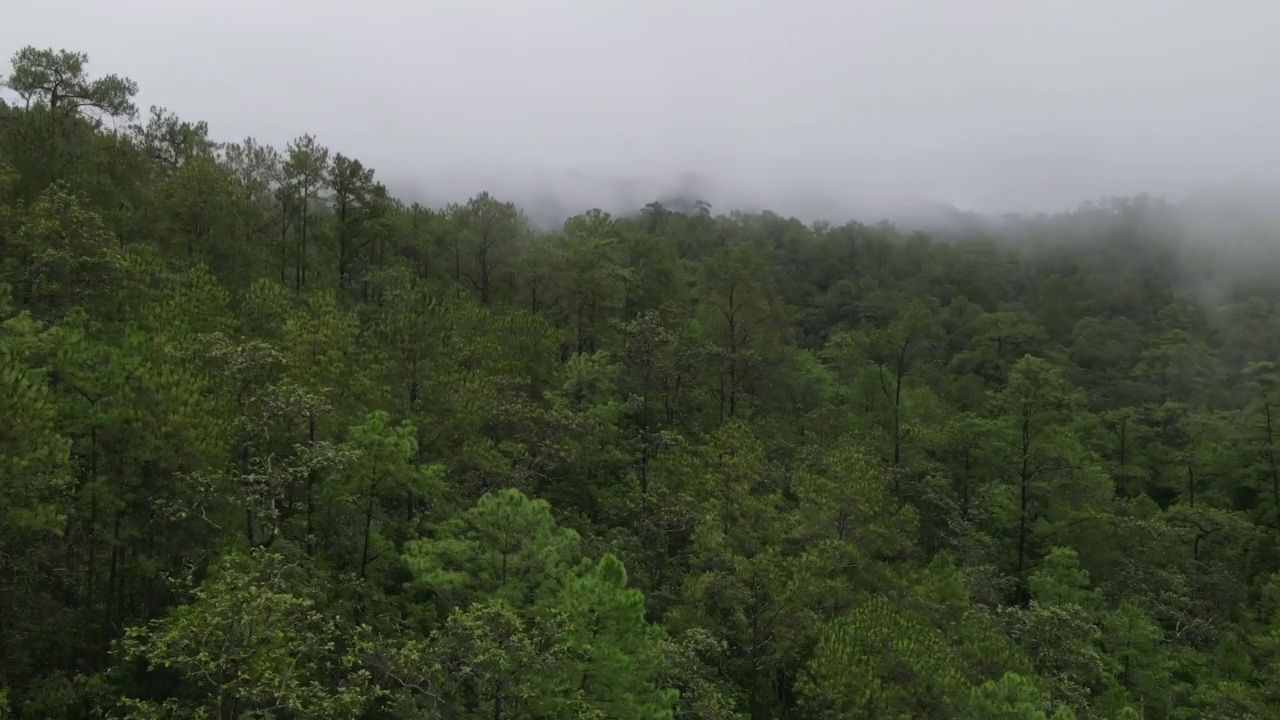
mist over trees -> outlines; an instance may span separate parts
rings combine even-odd
[[[992,218],[945,212],[926,223],[804,221],[770,212],[724,212],[694,196],[575,214],[552,228],[497,192],[440,207],[396,196],[373,168],[305,132],[283,147],[211,137],[206,124],[135,104],[137,84],[91,66],[83,53],[26,47],[15,54],[0,115],[0,718],[832,718],[1008,719],[1280,718],[1280,251],[1269,205],[1239,193],[1172,203],[1146,197],[1104,200],[1056,215]]]

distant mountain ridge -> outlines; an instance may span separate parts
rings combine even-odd
[[[520,205],[536,228],[547,229],[559,226],[566,218],[597,207],[615,214],[629,214],[651,202],[708,201],[716,213],[733,211],[756,212],[767,210],[810,223],[821,220],[839,224],[854,220],[866,223],[886,221],[911,229],[932,230],[955,224],[980,222],[981,215],[961,210],[947,203],[920,199],[905,199],[851,192],[844,196],[833,188],[799,187],[781,193],[740,189],[708,175],[686,173],[669,176],[646,176],[626,177],[571,171],[563,172],[528,172],[493,175],[465,172],[443,172],[410,178],[391,178],[388,183],[396,196],[437,207],[463,201],[482,190]]]
[[[1008,212],[967,210],[941,199],[893,197],[854,191],[844,194],[832,187],[797,187],[784,192],[746,191],[706,174],[686,173],[667,176],[616,176],[573,171],[531,171],[519,173],[485,174],[470,172],[441,172],[410,178],[391,178],[388,183],[396,196],[437,207],[460,202],[484,190],[520,206],[536,229],[556,229],[568,217],[596,208],[618,215],[630,215],[652,201],[674,206],[706,200],[717,213],[769,211],[809,223],[823,221],[838,224],[854,221],[866,224],[888,222],[904,230],[924,232],[942,237],[1016,233],[1021,229],[1084,213],[1139,213],[1142,222],[1151,222],[1160,214],[1164,233],[1174,226],[1187,242],[1219,240],[1269,251],[1280,244],[1280,184],[1242,181],[1210,187],[1173,202],[1144,196],[1088,201],[1049,212]]]

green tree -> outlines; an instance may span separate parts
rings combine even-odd
[[[659,687],[665,639],[661,629],[646,623],[642,594],[628,587],[624,566],[610,554],[593,563],[583,556],[578,534],[557,526],[546,502],[530,500],[515,489],[485,496],[462,516],[441,526],[435,537],[409,543],[405,555],[418,587],[431,593],[449,618],[443,632],[456,666],[457,690],[480,700],[470,711],[487,717],[564,716],[600,716],[630,718],[670,718],[676,692]]]
[[[17,51],[12,58],[13,71],[4,79],[5,85],[16,92],[28,106],[39,105],[46,107],[57,117],[64,118],[80,115],[96,115],[100,117],[132,117],[138,112],[131,99],[137,92],[137,84],[130,79],[111,74],[90,81],[87,72],[88,54],[63,50],[43,49],[27,46]]]
[[[360,253],[373,249],[377,258],[381,258],[385,250],[381,243],[384,233],[375,223],[388,211],[385,188],[373,180],[374,170],[365,167],[357,160],[349,158],[339,153],[334,156],[332,163],[328,168],[327,185],[331,190],[337,237],[337,276],[339,289],[347,289],[354,282],[353,268],[358,261]]]
[[[1014,673],[1007,673],[998,680],[989,681],[971,690],[966,709],[967,716],[977,720],[1048,720],[1045,710],[1048,702],[1042,691],[1029,679]],[[1054,720],[1062,720],[1062,715],[1054,714]]]
[[[36,659],[25,656],[33,635],[56,604],[41,565],[61,562],[55,559],[56,539],[62,533],[72,509],[73,483],[70,440],[61,433],[57,398],[45,381],[48,370],[37,364],[50,346],[50,335],[25,313],[7,317],[0,324],[0,415],[8,419],[0,427],[0,532],[0,600],[8,610],[0,616],[0,688],[22,677],[24,667]],[[11,315],[6,289],[0,285],[0,315]]]
[[[967,690],[958,665],[942,637],[936,632],[905,616],[883,599],[877,598],[867,602],[826,628],[798,685],[801,705],[807,716],[817,718],[929,717],[936,718],[957,717]]]
[[[349,430],[353,461],[345,465],[325,490],[324,521],[320,526],[328,539],[330,552],[339,557],[350,548],[356,550],[352,559],[340,564],[354,569],[358,580],[363,581],[370,575],[370,566],[381,558],[395,559],[399,545],[416,535],[418,520],[439,497],[442,467],[417,464],[416,428],[406,421],[395,427],[386,412],[375,411]]]
[[[172,676],[181,689],[167,698],[127,697],[121,700],[122,717],[232,718],[253,715],[299,714],[318,718],[355,717],[370,703],[375,692],[370,672],[359,666],[358,658],[342,650],[339,642],[346,629],[317,602],[304,569],[282,555],[259,551],[246,555],[229,557],[208,580],[192,591],[192,600],[150,623],[127,630],[119,648],[122,661],[143,660],[149,672]]]
[[[1080,432],[1092,419],[1080,408],[1081,393],[1062,378],[1060,371],[1046,360],[1026,355],[1011,368],[1008,382],[994,402],[1001,414],[991,428],[993,439],[1004,447],[1006,469],[1013,482],[1002,487],[1008,493],[992,500],[1007,506],[1014,532],[1013,571],[1025,583],[1026,573],[1035,556],[1037,536],[1057,531],[1078,520],[1105,509],[1113,492],[1108,479],[1101,474],[1097,459],[1080,441]]]
[[[492,301],[497,284],[499,270],[511,260],[515,244],[526,236],[528,229],[528,220],[514,204],[500,201],[485,191],[472,198],[464,205],[451,207],[446,213],[451,227],[451,250],[454,282],[459,286],[458,292],[462,293],[462,286],[470,285],[481,303],[487,305]]]
[[[318,201],[327,181],[330,164],[329,149],[318,144],[313,135],[305,134],[292,141],[287,147],[282,168],[282,182],[280,187],[284,201],[297,217],[298,227],[298,241],[293,253],[295,264],[295,287],[300,289],[306,286],[309,255],[308,232],[314,203]]]

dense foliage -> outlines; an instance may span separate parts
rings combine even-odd
[[[854,223],[839,226],[652,203],[630,218],[589,211],[552,232],[533,232],[519,209],[486,194],[441,210],[397,201],[364,165],[304,134],[281,151],[250,139],[224,144],[160,107],[139,120],[130,79],[90,76],[83,54],[28,48],[16,53],[0,132],[0,718],[838,718],[996,720],[1088,718],[1280,718],[1280,279],[1229,274],[1171,230],[1177,209],[1151,200],[1121,200],[941,238]]]

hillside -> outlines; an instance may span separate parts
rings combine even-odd
[[[444,208],[399,200],[360,162],[306,134],[283,148],[209,137],[205,124],[134,107],[135,83],[88,67],[83,54],[28,48],[16,53],[0,121],[0,718],[577,718],[994,720],[1280,718],[1280,260],[1270,221],[1245,222],[1226,197],[1176,205],[1147,198],[1109,199],[1063,214],[950,223],[922,233],[879,222],[807,223],[777,215],[655,203],[615,215],[593,210],[538,232],[518,206],[486,192]]]

